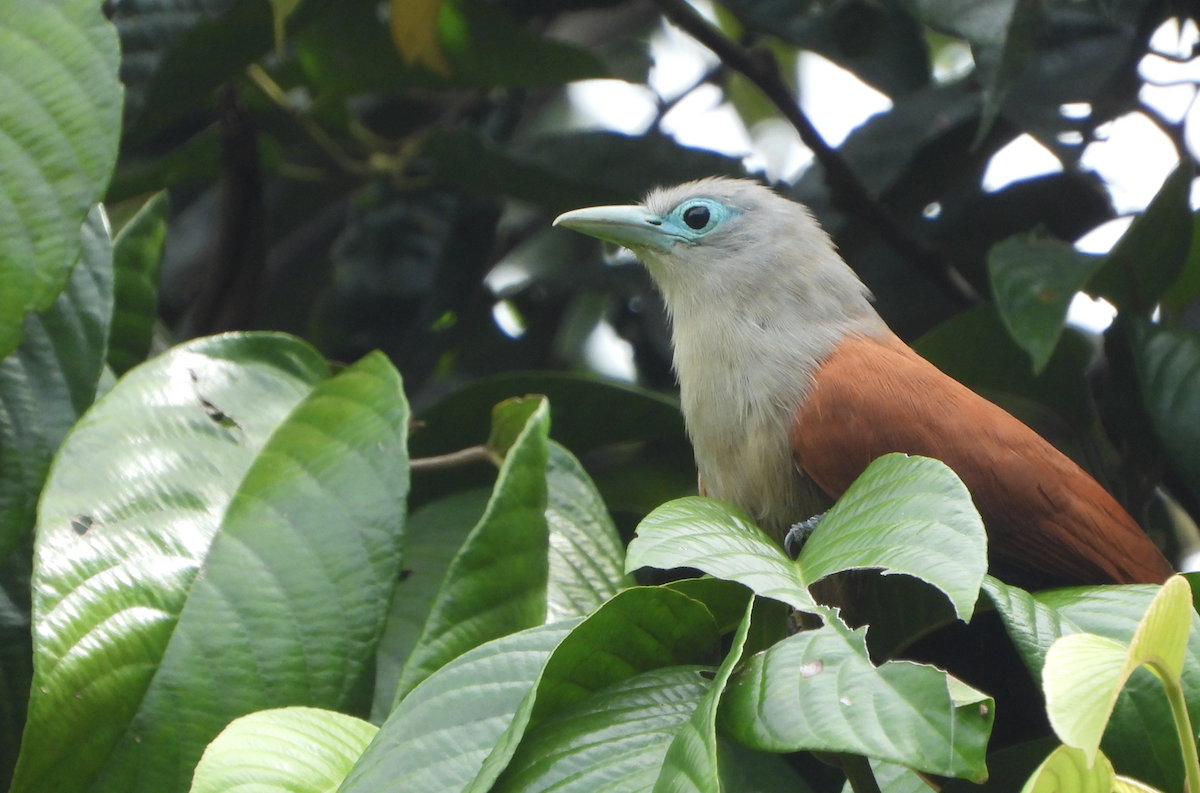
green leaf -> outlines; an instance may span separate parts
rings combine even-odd
[[[94,399],[105,356],[113,307],[112,248],[102,207],[93,207],[80,231],[81,256],[63,292],[45,312],[30,312],[25,316],[21,343],[12,354],[0,361],[0,561],[24,539],[35,524],[37,501],[52,457],[68,431]]]
[[[516,198],[556,212],[596,204],[609,204],[639,200],[646,191],[661,184],[672,184],[713,175],[744,176],[746,171],[739,160],[709,151],[682,146],[668,135],[652,131],[640,136],[598,131],[535,136],[511,148],[502,148],[467,130],[440,130],[430,135],[425,151],[436,163],[436,176],[441,183],[475,192]]]
[[[1020,793],[1056,793],[1068,791],[1072,793],[1110,793],[1114,790],[1115,776],[1112,766],[1102,753],[1094,761],[1079,750],[1065,745],[1059,747],[1047,757],[1025,784]]]
[[[835,617],[827,616],[823,628],[801,632],[748,659],[732,680],[722,706],[722,726],[740,742],[763,751],[789,752],[803,749],[854,753],[931,773],[982,781],[987,775],[984,756],[994,714],[993,701],[934,668],[907,662],[889,662],[875,668],[868,657],[863,628],[853,632]]]
[[[403,669],[397,686],[396,705],[422,680],[464,652],[491,639],[544,623],[547,611],[548,549],[546,465],[550,419],[548,402],[542,397],[510,400],[495,407],[494,424],[499,447],[508,449],[487,508],[451,563],[419,639]],[[508,446],[515,425],[521,430]]]
[[[152,141],[155,133],[165,129],[187,112],[211,106],[216,88],[242,74],[247,66],[257,60],[270,49],[273,31],[271,6],[264,2],[229,2],[225,0],[206,0],[188,13],[180,13],[179,6],[164,8],[162,3],[146,3],[150,8],[130,9],[129,14],[141,13],[134,23],[140,29],[135,37],[128,35],[130,25],[119,14],[116,18],[124,42],[132,39],[140,51],[140,63],[153,69],[146,80],[131,86],[129,127],[125,134],[126,143]],[[146,37],[153,42],[149,53],[143,50]],[[155,32],[147,37],[146,27]],[[203,166],[203,161],[191,167]]]
[[[971,615],[986,569],[986,533],[964,485],[943,463],[925,458],[894,454],[875,460],[826,516],[807,544],[799,560],[794,563],[746,516],[733,506],[702,497],[681,498],[659,507],[642,521],[628,551],[627,569],[693,567],[715,577],[741,583],[760,595],[812,613],[821,611],[806,589],[820,578],[848,569],[879,568],[922,578],[945,592],[963,619]]]
[[[1192,621],[1191,590],[1185,579],[1175,575],[1164,585],[1151,603],[1128,644],[1090,633],[1073,634],[1058,639],[1047,653],[1042,678],[1049,718],[1056,733],[1067,745],[1082,750],[1089,764],[1093,761],[1118,696],[1126,681],[1136,668],[1146,663],[1157,675],[1172,679],[1177,684],[1183,672],[1185,653]]]
[[[480,764],[489,757],[522,708],[526,722],[530,705],[524,704],[551,653],[578,623],[570,621],[524,630],[483,644],[468,651],[429,676],[398,704],[339,789],[340,793],[372,793],[386,789],[421,791],[425,793],[460,793],[480,772]]]
[[[554,623],[488,642],[468,652],[430,675],[399,703],[342,789],[342,793],[373,791],[392,786],[430,792],[487,791],[512,757],[531,721],[542,721],[597,691],[639,673],[667,666],[710,661],[719,641],[711,614],[696,600],[663,588],[641,587],[620,592],[585,620]]]
[[[719,632],[723,635],[737,629],[742,622],[745,611],[749,602],[753,597],[753,592],[741,584],[717,578],[706,577],[677,580],[667,583],[666,587],[682,593],[704,604],[716,620]]]
[[[1129,335],[1134,357],[1142,402],[1153,426],[1154,432],[1172,464],[1196,493],[1200,493],[1200,336],[1181,328],[1169,328],[1137,322],[1130,325]]]
[[[970,621],[987,568],[987,539],[983,523],[964,484],[950,468],[937,460],[891,453],[872,462],[822,520],[806,544],[797,562],[804,580],[810,583],[837,572],[850,569],[877,568],[888,574],[906,574],[928,582],[946,594],[960,619]]]
[[[410,514],[406,522],[402,556],[404,568],[394,592],[388,617],[377,654],[375,694],[371,717],[372,722],[382,723],[392,710],[397,685],[403,666],[420,636],[448,567],[485,510],[490,497],[490,491],[480,489],[460,492],[431,503]]]
[[[855,74],[861,80],[891,97],[904,96],[929,83],[930,74],[928,48],[920,25],[900,2],[849,3],[822,8],[819,14],[812,5],[775,0],[728,0],[722,4],[750,29],[779,39],[801,49],[816,52]]]
[[[733,669],[740,663],[753,616],[755,601],[750,599],[728,653],[712,680],[711,688],[703,697],[688,722],[682,726],[673,739],[663,760],[662,768],[654,785],[654,793],[721,793],[716,725],[718,706]]]
[[[1125,645],[1131,642],[1140,622],[1160,587],[1151,585],[1077,587],[1031,594],[989,578],[983,588],[998,610],[1013,641],[1035,680],[1040,683],[1046,653],[1059,636],[1085,632],[1100,635]],[[1160,682],[1148,670],[1135,670],[1119,695],[1101,747],[1120,773],[1136,777],[1163,790],[1182,790],[1184,774],[1170,708]],[[1193,721],[1200,719],[1200,618],[1194,617],[1181,680]]]
[[[79,228],[90,208],[102,196],[117,156],[123,93],[116,74],[120,55],[115,32],[95,0],[63,0],[42,2],[0,0],[0,164],[0,284],[0,359],[16,349],[26,311],[48,309],[64,287],[80,251]]]
[[[286,55],[286,25],[289,18],[303,0],[271,0],[274,22],[275,46],[280,59],[284,59]]]
[[[630,677],[575,703],[531,730],[493,790],[497,793],[531,793],[537,791],[649,790],[654,784],[669,748],[679,731],[685,727],[710,687],[701,667],[675,666],[649,671]]]
[[[1029,235],[1017,235],[993,246],[988,255],[989,276],[996,305],[1010,335],[1032,358],[1034,374],[1044,371],[1061,337],[1070,303],[1076,293],[1080,292],[1101,263],[1102,258],[1081,253],[1068,244],[1052,239],[1042,239]]]
[[[616,528],[595,486],[576,458],[560,445],[550,441],[546,473],[548,492],[546,519],[549,529],[549,573],[547,600],[549,621],[586,616],[621,589],[634,585],[632,577],[623,575],[625,548]]]
[[[1040,0],[984,0],[966,4],[933,0],[917,0],[914,9],[922,21],[934,29],[970,42],[979,82],[983,84],[984,102],[980,126],[975,139],[977,143],[987,134],[996,118],[1012,85],[1025,69],[1034,48],[1034,39],[1043,15]]]
[[[155,191],[216,181],[219,177],[221,166],[221,158],[219,128],[214,124],[195,135],[171,151],[159,157],[151,158],[126,159],[121,162],[108,187],[105,199],[110,205]]]
[[[233,718],[260,709],[295,704],[341,709],[358,707],[360,681],[368,670],[399,565],[399,540],[408,478],[404,445],[408,418],[398,375],[382,355],[371,355],[328,380],[324,361],[308,345],[279,334],[230,334],[185,344],[128,373],[76,426],[57,457],[40,509],[34,587],[35,687],[14,790],[182,790],[207,743]]]
[[[1099,744],[1118,694],[1131,670],[1127,668],[1128,647],[1122,643],[1094,634],[1080,633],[1062,637],[1056,641],[1047,655],[1042,678],[1046,697],[1047,711],[1056,734],[1068,745],[1080,749],[1089,765],[1094,761]]]
[[[712,617],[702,605],[678,593],[660,587],[638,587],[617,594],[576,627],[550,657],[538,681],[466,793],[486,793],[524,742],[526,728],[543,722],[577,706],[584,699],[608,687],[619,685],[634,675],[666,667],[711,661],[717,649],[718,638]]]
[[[1191,242],[1187,258],[1176,281],[1162,296],[1162,303],[1169,308],[1178,311],[1183,309],[1200,295],[1200,235],[1197,231],[1197,227],[1200,223],[1200,212],[1192,214],[1192,227]]]
[[[816,613],[822,610],[810,596],[800,570],[767,535],[736,507],[716,500],[702,497],[686,497],[666,503],[651,513],[638,525],[637,534],[627,550],[626,570],[631,572],[641,567],[665,569],[692,567],[715,577],[740,583],[758,595],[775,599],[802,611]]]
[[[167,194],[161,191],[145,203],[135,216],[121,229],[113,243],[113,260],[115,303],[113,310],[111,339],[107,359],[116,374],[120,375],[145,359],[150,349],[153,327],[158,315],[158,277],[166,235],[168,211]]]
[[[1191,184],[1194,173],[1190,160],[1185,158],[1167,179],[1160,190],[1142,214],[1136,217],[1129,228],[1105,258],[1101,267],[1088,285],[1088,293],[1107,299],[1120,311],[1148,317],[1164,294],[1178,278],[1189,256],[1193,223],[1189,200]]]
[[[295,793],[327,793],[339,785],[378,730],[375,726],[356,718],[332,711],[301,707],[289,707],[258,712],[236,719],[208,746],[195,770],[190,793],[221,793],[241,789]]]
[[[32,564],[32,542],[27,542],[0,564],[0,788],[8,789],[20,748],[22,731],[26,721],[27,704],[33,675],[32,659],[33,655],[30,619],[30,575]]]
[[[548,84],[608,76],[607,69],[599,58],[587,50],[535,34],[512,19],[501,6],[469,0],[444,4],[438,25],[441,50],[451,68],[446,75],[417,64],[406,66],[394,45],[387,20],[380,20],[376,3],[369,0],[346,0],[335,4],[292,38],[298,59],[310,82],[326,92],[357,94],[375,91],[387,92],[411,88],[488,87]]]
[[[926,793],[930,788],[924,779],[910,769],[900,765],[873,760],[870,764],[872,772],[879,787],[881,793]],[[848,780],[842,789],[842,793],[854,793],[852,786]]]

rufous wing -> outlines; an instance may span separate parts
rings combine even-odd
[[[967,484],[989,534],[989,564],[992,573],[1006,582],[1032,589],[1067,585],[1117,583],[1162,583],[1174,570],[1133,519],[1098,482],[1021,421],[941,372],[890,333],[886,338],[846,337],[821,365],[810,391],[796,414],[789,432],[795,463],[831,496],[839,497],[873,460],[891,451],[926,456],[944,461]]]

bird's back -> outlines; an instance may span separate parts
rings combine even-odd
[[[823,364],[791,427],[790,440],[796,463],[830,496],[840,496],[873,459],[894,451],[937,458],[952,468],[967,485],[988,529],[990,571],[1007,582],[1032,589],[1077,584],[1160,583],[1174,572],[1167,561],[1132,518],[1099,483],[1025,424],[940,371],[889,332],[880,338],[847,336]]]

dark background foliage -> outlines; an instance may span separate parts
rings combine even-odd
[[[389,5],[371,0],[307,0],[282,22],[287,37],[275,47],[271,8],[260,0],[189,2],[125,0],[110,7],[124,47],[121,75],[127,87],[121,159],[107,197],[117,214],[147,192],[169,187],[171,219],[158,303],[164,338],[179,340],[229,329],[270,328],[301,334],[334,359],[349,361],[379,347],[400,367],[417,414],[465,382],[514,370],[586,370],[583,339],[603,319],[631,344],[640,385],[674,388],[662,307],[640,267],[611,266],[599,246],[547,225],[556,212],[580,206],[636,200],[647,188],[711,174],[746,175],[739,160],[681,146],[659,129],[668,102],[642,135],[573,130],[566,122],[564,82],[600,76],[645,83],[650,62],[647,44],[667,13],[678,21],[689,14],[676,3],[557,0],[458,0],[441,6],[439,63],[399,51],[387,25]],[[875,294],[878,308],[895,330],[946,370],[1020,414],[1086,464],[1147,522],[1160,512],[1162,485],[1196,515],[1196,464],[1165,449],[1153,403],[1142,407],[1129,331],[1158,304],[1157,295],[1141,295],[1102,341],[1070,330],[1036,376],[992,307],[987,253],[1000,241],[1024,232],[1069,242],[1115,215],[1100,179],[1080,167],[1080,154],[1103,124],[1140,108],[1160,125],[1190,162],[1182,125],[1167,122],[1141,103],[1138,67],[1158,26],[1194,12],[1187,3],[986,1],[970,4],[855,0],[800,2],[734,0],[718,7],[724,61],[703,79],[723,89],[748,123],[781,113],[800,126],[808,122],[787,101],[790,63],[801,48],[825,55],[889,97],[894,107],[862,124],[835,152],[801,128],[818,161],[782,192],[810,206]],[[980,181],[992,155],[1025,132],[1059,156],[1064,171],[985,192]],[[1160,271],[1159,292],[1200,265],[1187,258],[1190,229],[1175,224],[1166,250],[1135,252],[1139,265]],[[976,67],[965,76],[941,83],[932,77],[931,56],[954,39],[969,43]],[[1160,319],[1183,330],[1200,325],[1194,290],[1185,285]],[[522,274],[496,294],[483,280],[500,263]],[[517,339],[500,330],[492,313],[498,302],[524,326]],[[1179,528],[1157,520],[1156,537],[1179,553]],[[1061,112],[1064,103],[1089,103],[1085,119]],[[672,466],[682,473],[689,461],[676,453]]]

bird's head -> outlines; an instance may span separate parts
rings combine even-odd
[[[866,288],[835,251],[828,237],[803,206],[781,197],[764,186],[748,180],[709,178],[651,192],[640,205],[590,207],[561,214],[554,223],[629,248],[649,269],[674,315],[691,308],[703,313],[720,306],[750,306],[782,308],[786,302],[813,320],[861,318],[877,321]]]

